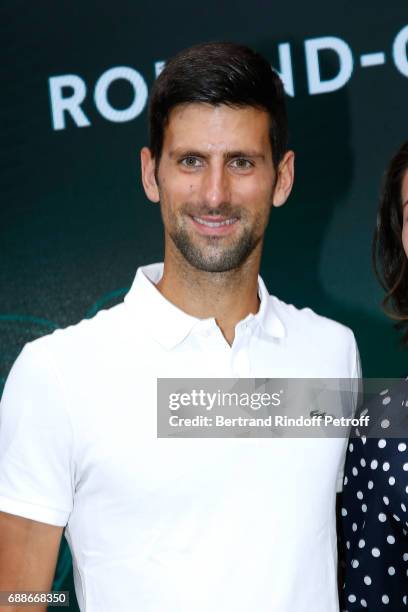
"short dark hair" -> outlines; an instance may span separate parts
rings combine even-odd
[[[403,214],[402,205],[402,182],[405,174],[408,170],[408,140],[400,148],[389,164],[384,177],[377,220],[377,225],[374,237],[372,253],[374,267],[377,277],[385,290],[386,294],[382,302],[383,310],[392,318],[398,321],[397,325],[398,329],[404,329],[403,342],[408,345],[408,264],[402,241]]]
[[[159,162],[161,155],[165,128],[171,111],[176,105],[187,103],[205,103],[217,106],[223,104],[233,107],[251,106],[267,111],[270,117],[270,138],[274,166],[278,165],[287,149],[288,131],[284,89],[281,79],[262,56],[246,46],[227,42],[211,42],[196,45],[182,51],[170,60],[155,82],[152,88],[149,107],[150,133],[150,149],[153,157]]]

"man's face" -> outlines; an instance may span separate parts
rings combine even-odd
[[[165,231],[166,257],[174,248],[195,268],[209,272],[222,272],[238,268],[262,242],[273,200],[276,179],[269,136],[269,115],[264,111],[251,107],[233,108],[223,105],[216,107],[207,104],[195,103],[175,107],[170,114],[168,123],[165,129],[162,155],[156,172],[158,192]]]

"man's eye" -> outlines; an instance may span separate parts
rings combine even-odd
[[[231,165],[236,168],[239,169],[247,169],[252,168],[253,164],[250,160],[243,158],[234,159]]]
[[[187,156],[181,160],[181,164],[186,167],[190,168],[194,168],[200,166],[200,161],[197,157],[191,156]]]

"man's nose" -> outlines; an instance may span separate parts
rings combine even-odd
[[[201,195],[202,201],[212,208],[217,208],[230,201],[230,183],[227,171],[223,164],[211,164],[207,169],[203,178],[201,188],[202,192]]]

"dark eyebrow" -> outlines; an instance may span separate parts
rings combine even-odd
[[[205,158],[208,156],[204,153],[199,151],[191,150],[178,149],[174,149],[169,152],[169,156],[170,158],[179,157],[198,157]]]
[[[235,151],[227,152],[224,157],[228,160],[235,158],[256,158],[264,160],[265,156],[261,153],[260,153],[256,151],[247,150],[249,151],[237,150],[239,151]]]
[[[255,151],[247,150],[249,151],[238,150],[224,153],[224,159],[229,160],[236,158],[258,158],[264,160],[265,156],[261,153]],[[169,158],[180,157],[197,157],[206,159],[210,156],[208,154],[201,151],[193,150],[174,149],[169,152]]]

